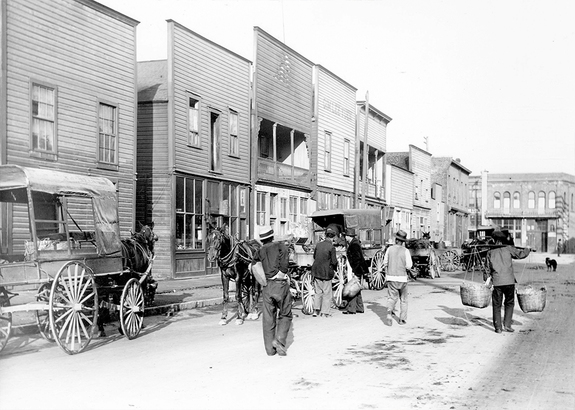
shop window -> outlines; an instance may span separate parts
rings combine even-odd
[[[177,177],[176,182],[176,233],[175,237],[177,250],[203,249],[203,244],[202,205],[204,199],[203,190],[203,183],[201,179]]]

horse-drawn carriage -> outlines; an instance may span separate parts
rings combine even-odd
[[[333,287],[333,302],[336,307],[340,307],[343,303],[343,289],[347,280],[347,271],[345,235],[348,228],[353,228],[360,239],[365,258],[371,267],[368,283],[362,282],[363,287],[379,290],[383,288],[385,281],[385,275],[383,267],[384,246],[382,218],[380,209],[338,209],[316,211],[310,216],[312,223],[312,237],[293,242],[293,252],[291,260],[292,294],[302,300],[302,313],[307,314],[313,313],[313,282],[311,276],[311,268],[315,246],[322,238],[328,225],[338,230],[335,244],[338,260],[338,268],[332,281]]]
[[[433,278],[436,278],[441,276],[440,262],[433,244],[425,236],[421,239],[411,239],[407,240],[405,245],[407,249],[409,249],[413,264],[413,268],[412,272],[414,272],[416,276],[425,276]]]
[[[157,239],[149,226],[129,239],[121,240],[118,219],[117,197],[115,186],[107,179],[11,165],[0,165],[0,351],[6,344],[11,332],[13,312],[34,311],[41,336],[55,342],[68,354],[78,353],[86,349],[98,326],[103,332],[103,323],[99,316],[99,310],[117,310],[122,333],[130,339],[135,338],[142,328],[145,303],[153,299],[156,284],[151,277],[153,243]],[[35,302],[12,305],[11,301],[18,295],[13,287],[38,286]]]

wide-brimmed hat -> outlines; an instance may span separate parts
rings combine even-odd
[[[350,237],[356,236],[356,232],[354,228],[347,228],[346,231],[346,235],[348,236],[352,236]]]
[[[269,226],[261,226],[259,230],[259,237],[260,241],[262,241],[273,237],[274,235],[274,233],[273,229]]]
[[[400,230],[395,234],[395,238],[404,242],[406,241],[407,237],[407,233],[402,230]]]

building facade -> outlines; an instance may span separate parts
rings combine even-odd
[[[251,149],[250,140],[250,86],[251,62],[203,37],[172,20],[168,20],[168,59],[139,63],[138,84],[138,218],[156,225],[155,231],[160,239],[156,247],[155,276],[181,278],[216,273],[217,267],[208,263],[206,255],[206,237],[208,225],[223,227],[240,240],[249,237],[250,183]]]
[[[459,159],[454,159],[450,157],[432,157],[431,182],[442,186],[442,201],[444,208],[443,214],[445,219],[439,235],[442,241],[449,246],[460,247],[463,242],[468,238],[469,215],[468,210],[469,186],[468,182],[471,171],[462,165]]]
[[[137,21],[91,0],[62,0],[51,2],[33,2],[22,0],[0,0],[0,163],[47,169],[92,176],[106,177],[116,185],[118,195],[120,230],[125,237],[135,228],[134,212],[136,103],[136,31]],[[8,209],[0,209],[0,242],[4,248],[13,246],[7,242],[7,215]],[[27,222],[19,227],[28,230]]]
[[[501,227],[509,230],[517,246],[529,246],[542,252],[556,252],[559,243],[562,249],[573,245],[572,240],[575,234],[575,226],[574,222],[575,212],[573,200],[575,195],[575,176],[563,173],[527,173],[493,174],[484,171],[481,176],[473,176],[470,183],[469,208],[482,217],[484,224]]]

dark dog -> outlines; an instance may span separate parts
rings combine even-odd
[[[557,264],[556,260],[552,259],[551,259],[547,257],[545,260],[547,266],[547,270],[550,271],[552,268],[554,272],[555,270],[556,272]]]

